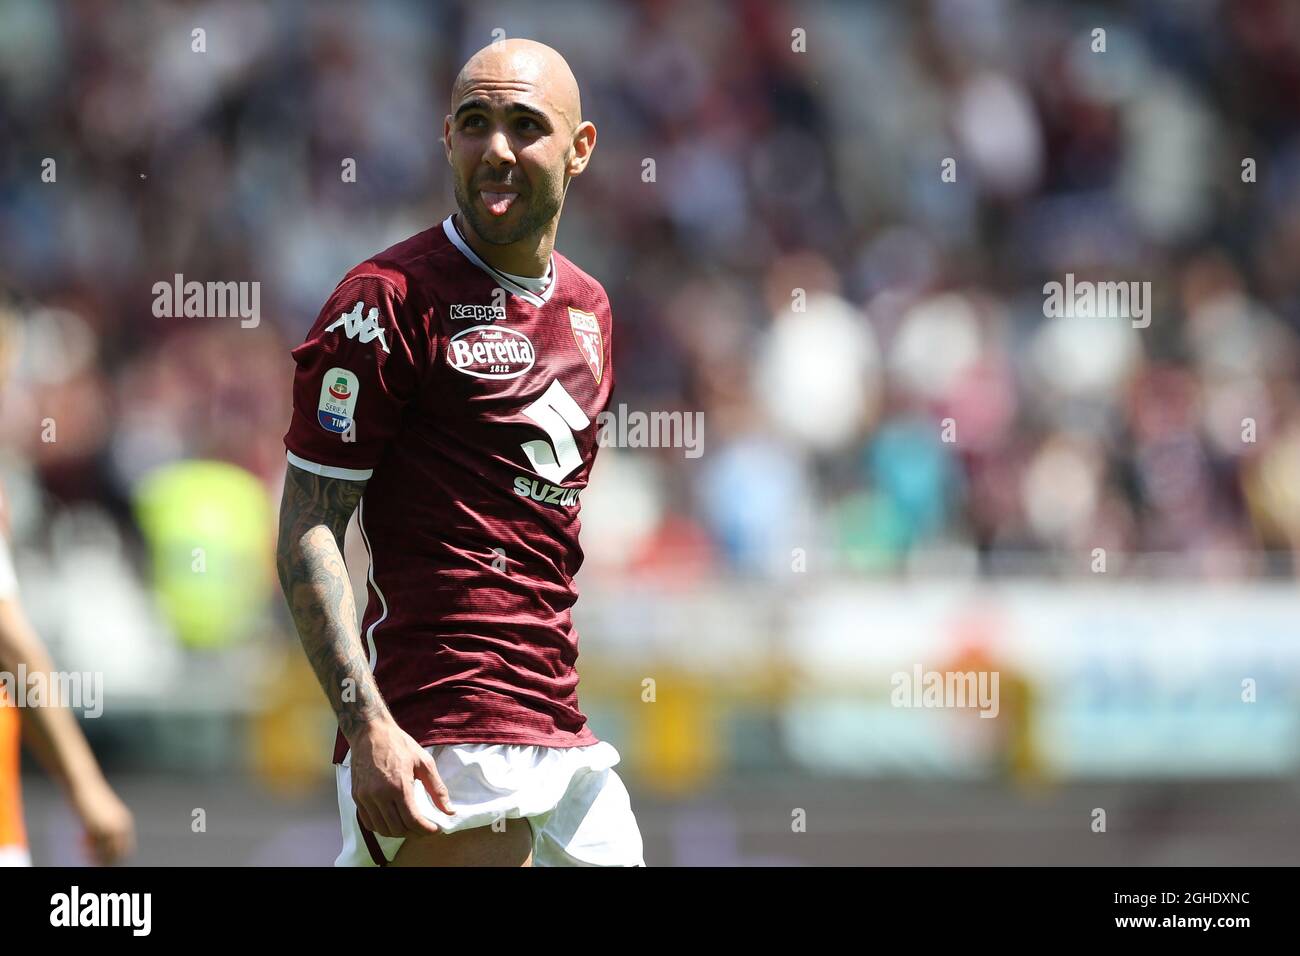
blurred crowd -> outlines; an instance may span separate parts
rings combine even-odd
[[[9,0],[0,14],[0,311],[4,312],[3,468],[20,555],[49,562],[64,538],[145,555],[139,487],[156,468],[187,459],[227,462],[255,475],[278,501],[292,366],[289,356],[339,277],[357,261],[436,222],[455,209],[440,137],[454,73],[498,29],[550,43],[570,60],[599,136],[593,164],[570,190],[557,247],[605,285],[615,309],[616,405],[704,415],[703,455],[672,448],[603,449],[582,512],[589,568],[693,578],[792,571],[1075,573],[1136,567],[1192,576],[1289,574],[1300,537],[1300,5],[1281,0],[1069,4],[971,0],[895,3],[657,2],[524,4],[170,2],[54,4]],[[152,287],[180,273],[186,280],[261,283],[261,320],[155,317]],[[1077,279],[1150,282],[1150,325],[1111,315],[1045,316],[1045,283]]]

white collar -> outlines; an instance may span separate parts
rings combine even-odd
[[[542,277],[530,277],[513,274],[499,270],[505,277],[526,288],[535,295],[542,295],[552,280],[552,270],[549,260],[546,272]]]
[[[453,220],[454,216],[450,214],[442,223],[444,233],[457,249],[472,263],[492,277],[502,288],[535,306],[542,306],[549,300],[558,282],[558,273],[555,267],[553,254],[548,263],[546,275],[538,278],[513,276],[493,267],[476,254],[463,238]],[[544,289],[534,291],[533,284],[547,282]]]

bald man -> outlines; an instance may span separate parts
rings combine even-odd
[[[592,732],[577,700],[577,638],[570,615],[582,553],[578,540],[580,497],[598,449],[596,417],[609,406],[613,383],[610,306],[602,285],[553,249],[567,186],[586,169],[596,142],[596,127],[582,119],[577,81],[558,52],[531,40],[507,40],[476,52],[456,77],[443,137],[458,213],[356,266],[338,284],[294,357],[296,368],[278,551],[280,580],[303,644],[339,720],[334,757],[344,842],[337,865],[643,866],[641,839],[626,790],[613,768],[620,755]],[[345,530],[354,511],[369,556],[367,608],[360,628],[342,554]]]

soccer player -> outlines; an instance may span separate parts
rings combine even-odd
[[[85,844],[91,859],[106,866],[118,861],[133,851],[135,826],[130,812],[109,786],[71,712],[54,700],[25,708],[20,722],[18,709],[0,685],[0,866],[27,866],[31,864],[22,817],[19,784],[19,741],[24,729],[33,752],[63,786],[83,825]],[[10,675],[53,674],[53,667],[46,650],[30,626],[22,610],[7,541],[0,532],[0,670]]]
[[[626,789],[614,771],[617,750],[594,736],[578,706],[573,578],[580,565],[578,503],[597,451],[596,416],[609,405],[613,383],[610,305],[601,285],[552,248],[568,184],[587,167],[596,141],[595,126],[582,120],[577,83],[561,55],[540,43],[512,38],[471,56],[456,79],[442,137],[459,213],[354,267],[336,288],[294,357],[296,368],[278,551],[279,577],[304,647],[337,716],[336,773],[344,845],[335,865],[643,866],[642,843]],[[359,630],[342,552],[345,530],[354,509],[369,558],[367,609]]]

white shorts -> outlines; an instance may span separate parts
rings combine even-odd
[[[30,867],[32,863],[28,849],[23,846],[8,845],[0,847],[0,867]]]
[[[600,742],[585,747],[565,748],[496,744],[438,745],[427,747],[447,788],[455,814],[449,817],[434,806],[422,784],[415,784],[415,799],[423,815],[448,834],[490,824],[500,819],[527,818],[533,831],[533,866],[644,866],[641,838],[625,786],[612,768],[621,759],[612,744]],[[405,838],[384,836],[362,829],[351,795],[350,752],[335,770],[344,845],[335,866],[387,866]]]

